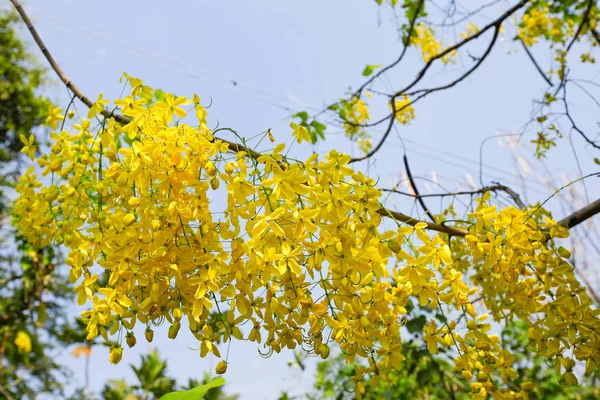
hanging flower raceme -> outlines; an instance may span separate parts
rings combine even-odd
[[[597,313],[552,239],[566,234],[549,219],[542,223],[539,210],[493,209],[483,200],[472,216],[467,239],[426,234],[427,223],[405,226],[393,220],[382,222],[380,195],[373,179],[351,169],[348,155],[333,151],[320,158],[316,154],[301,162],[284,157],[282,143],[263,155],[241,151],[231,154],[229,144],[216,138],[206,125],[206,111],[196,95],[192,101],[167,94],[159,101],[148,100],[151,89],[136,78],[127,77],[134,88],[131,95],[114,102],[132,121],[123,127],[110,118],[102,119],[96,128],[85,118],[70,131],[53,132],[50,153],[37,158],[38,168],[30,167],[16,185],[19,196],[14,205],[15,224],[34,245],[63,244],[69,251],[67,262],[80,304],[91,303],[91,309],[83,313],[89,338],[117,336],[131,347],[137,342],[130,332],[137,323],[147,325],[146,340],[153,340],[152,324],[170,323],[168,337],[174,339],[183,325],[199,340],[201,357],[211,353],[220,358],[219,343],[233,339],[254,341],[275,352],[300,346],[309,352],[327,358],[331,341],[337,341],[350,362],[358,357],[369,361],[369,369],[358,369],[357,397],[364,391],[363,374],[386,378],[388,371],[402,367],[402,328],[415,304],[443,313],[443,320],[433,319],[424,327],[424,343],[432,354],[445,347],[454,351],[456,367],[466,379],[473,379],[473,398],[526,398],[526,392],[513,383],[518,378],[509,353],[502,349],[498,336],[491,334],[487,315],[476,311],[473,298],[482,298],[495,321],[512,315],[530,323],[531,345],[571,373],[574,364],[565,354],[587,363],[589,372],[598,365]],[[111,361],[119,362],[124,347],[121,343],[111,351]],[[101,96],[88,117],[95,117],[107,103]],[[190,111],[199,119],[190,125]],[[53,121],[60,119],[53,109]]]

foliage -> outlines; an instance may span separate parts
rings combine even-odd
[[[224,379],[220,378],[213,379],[209,374],[205,374],[202,383],[192,379],[179,391],[175,391],[177,387],[176,380],[166,375],[167,363],[160,358],[158,351],[154,350],[147,355],[141,355],[140,367],[131,366],[138,381],[134,385],[130,385],[124,380],[113,380],[105,384],[102,394],[103,400],[149,400],[153,399],[170,400],[195,400],[199,399],[212,400],[237,400],[237,395],[226,396],[223,391]]]
[[[388,381],[380,381],[375,385],[367,384],[363,399],[401,399],[405,398],[450,399],[468,399],[468,383],[462,375],[458,376],[447,356],[447,351],[436,357],[427,351],[415,323],[408,331],[415,335],[403,344],[406,358],[402,369],[395,370]],[[529,393],[531,399],[591,400],[599,397],[600,393],[593,381],[584,386],[569,386],[564,384],[552,368],[545,365],[543,357],[528,349],[527,325],[520,320],[502,329],[501,338],[505,346],[516,355],[515,368],[521,378],[525,381],[535,382],[536,389]],[[356,383],[355,374],[356,364],[346,364],[344,353],[318,363],[315,379],[314,391],[303,394],[307,399],[351,399],[355,397]]]
[[[8,214],[7,199],[0,197],[1,236],[0,241],[0,370],[0,398],[34,399],[41,394],[59,395],[63,393],[63,377],[68,372],[54,361],[57,345],[61,347],[85,338],[81,337],[82,327],[77,330],[65,308],[74,298],[66,278],[57,264],[57,254],[55,248],[50,246],[33,246],[6,223]],[[13,29],[18,17],[12,13],[0,12],[0,166],[2,186],[7,185],[11,171],[19,163],[24,141],[33,144],[35,140],[33,132],[45,120],[50,102],[39,94],[43,75]]]
[[[18,37],[13,27],[18,20],[18,16],[13,13],[4,12],[0,12],[0,141],[2,148],[0,155],[0,160],[4,162],[13,160],[22,146],[20,135],[30,136],[33,129],[42,123],[51,104],[48,100],[37,94],[43,79],[43,70],[35,65],[35,61],[27,52],[24,45]]]

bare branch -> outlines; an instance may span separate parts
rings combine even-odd
[[[464,195],[471,195],[482,194],[489,191],[503,191],[509,195],[520,209],[525,209],[527,208],[521,199],[519,194],[507,186],[498,184],[492,186],[484,187],[480,189],[472,191],[463,191],[443,193],[439,193],[420,195],[414,194],[393,189],[381,188],[382,191],[394,193],[416,198],[419,197],[425,198],[430,197],[444,197]]]
[[[573,129],[579,133],[584,139],[588,143],[597,149],[600,149],[600,145],[595,142],[588,137],[577,125],[572,117],[570,113],[567,99],[566,84],[562,84],[563,95],[562,99],[564,106],[565,110],[565,114],[570,122]]]
[[[418,190],[413,178],[408,162],[406,153],[403,158],[404,163],[408,178],[412,189],[416,195],[416,198],[419,203],[432,222],[436,223],[434,216],[430,211],[425,204],[423,199]]]
[[[588,23],[589,15],[594,4],[594,0],[588,0],[588,4],[583,16],[580,24],[571,41],[567,47],[566,49],[566,53],[568,53],[576,41],[584,26]]]
[[[484,54],[480,58],[474,66],[461,76],[452,82],[445,85],[429,89],[421,89],[407,94],[409,95],[420,94],[417,98],[406,104],[397,110],[396,107],[396,98],[405,93],[408,89],[412,87],[424,76],[424,72],[420,77],[406,88],[394,94],[390,100],[390,104],[392,108],[392,112],[386,117],[373,124],[366,124],[362,126],[371,126],[376,125],[388,119],[390,121],[386,130],[377,145],[368,153],[360,157],[351,158],[351,163],[365,160],[371,157],[380,150],[390,133],[394,124],[394,120],[397,113],[414,104],[421,99],[432,93],[450,88],[454,86],[465,79],[480,66],[490,53],[498,37],[499,30],[499,26],[496,25],[492,39]]]
[[[550,79],[543,71],[535,59],[533,55],[529,49],[523,41],[520,36],[518,38],[523,48],[531,61],[539,73],[547,83],[549,86],[553,86],[553,85]]]
[[[404,41],[404,46],[401,53],[395,61],[380,70],[364,82],[350,97],[359,97],[366,87],[373,82],[383,74],[397,65],[401,62],[405,55],[407,50],[410,45],[410,40],[414,31],[415,25],[424,3],[424,0],[420,0],[418,4],[417,3],[417,8],[414,16],[410,23],[406,38]],[[315,115],[314,114],[313,120],[328,110],[333,106],[340,102],[336,102],[329,105]]]
[[[417,20],[420,13],[425,0],[420,0],[417,6],[415,14],[413,18],[410,22],[409,30],[408,31],[407,36],[404,42],[404,46],[402,51],[398,58],[392,63],[388,65],[380,70],[374,75],[362,84],[360,88],[356,91],[354,95],[360,95],[364,89],[376,79],[380,77],[384,73],[390,69],[391,69],[400,63],[404,57],[409,46],[410,46],[410,42],[414,29]]]
[[[429,59],[424,67],[419,72],[416,78],[405,88],[397,92],[399,94],[405,93],[413,87],[420,81],[427,71],[436,60],[440,59],[481,36],[490,29],[494,28],[498,30],[501,24],[515,12],[521,8],[531,0],[522,0],[509,9],[498,18],[482,28],[482,29],[452,46],[451,46]]]

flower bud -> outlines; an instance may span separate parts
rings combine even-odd
[[[217,365],[215,370],[216,374],[222,375],[223,374],[227,371],[227,365],[225,361],[220,361]]]
[[[123,348],[119,347],[112,347],[110,351],[109,357],[109,361],[114,364],[118,364],[121,361]]]
[[[154,333],[152,329],[151,328],[147,328],[145,332],[145,337],[148,342],[152,342],[154,337]]]
[[[128,332],[126,336],[126,342],[129,348],[130,348],[134,347],[136,343],[136,339],[133,333],[134,332]]]
[[[319,349],[320,354],[321,358],[325,359],[328,357],[330,353],[330,349],[328,345],[326,344],[322,344]]]
[[[180,328],[180,323],[179,321],[175,321],[169,328],[168,333],[168,337],[171,339],[175,339],[177,336],[178,332]]]

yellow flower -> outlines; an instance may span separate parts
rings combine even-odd
[[[303,141],[306,141],[312,143],[312,138],[311,140],[310,134],[306,128],[302,126],[300,126],[292,122],[290,126],[293,130],[292,136],[294,136],[299,144]]]
[[[19,351],[23,353],[27,353],[31,352],[32,346],[31,340],[29,335],[25,332],[23,331],[19,331],[16,336],[14,343],[17,347]]]
[[[51,125],[52,129],[56,129],[58,125],[57,126],[58,121],[63,121],[64,117],[61,113],[61,109],[58,107],[54,107],[50,104],[48,111],[48,115],[46,119],[46,124]]]
[[[163,117],[166,122],[170,122],[173,118],[173,114],[181,118],[185,117],[187,113],[184,109],[178,106],[189,104],[185,96],[175,98],[172,94],[166,94],[164,101],[160,101],[155,104],[155,108],[161,112]]]
[[[20,138],[20,139],[24,146],[21,150],[21,152],[29,156],[29,158],[33,161],[35,157],[35,153],[37,149],[35,145],[35,136],[32,134],[27,137],[21,133]]]

